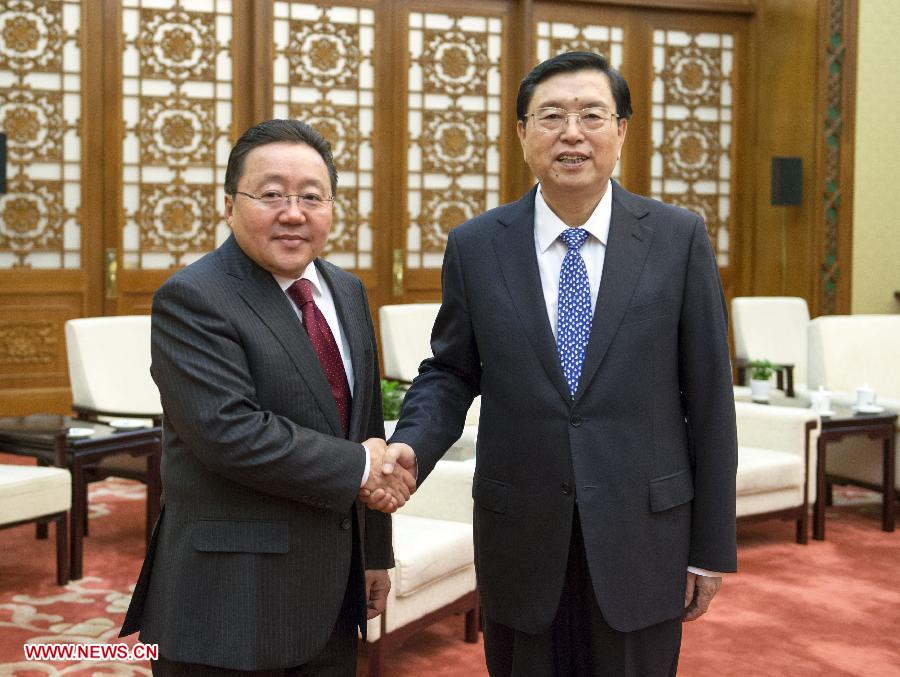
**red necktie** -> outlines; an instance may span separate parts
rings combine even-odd
[[[301,311],[305,330],[318,357],[326,377],[331,387],[332,394],[337,405],[344,436],[348,434],[351,396],[344,366],[335,338],[325,318],[313,299],[311,282],[305,278],[296,281],[287,289],[287,293]]]

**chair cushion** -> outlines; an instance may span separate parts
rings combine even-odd
[[[34,519],[43,516],[68,510],[71,505],[71,479],[69,471],[61,468],[14,465],[0,465],[0,524],[6,524]]]
[[[738,447],[738,466],[736,483],[738,495],[764,492],[792,486],[802,486],[804,479],[804,470],[802,457],[786,452],[743,446]]]
[[[395,560],[394,583],[397,598],[409,595],[437,580],[474,563],[472,524],[396,514],[393,518],[393,543]]]

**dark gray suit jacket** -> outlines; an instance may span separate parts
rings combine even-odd
[[[629,631],[681,616],[687,565],[725,572],[736,567],[735,507],[736,431],[724,301],[718,272],[703,221],[692,213],[629,193],[613,182],[612,218],[599,293],[582,375],[574,401],[568,393],[546,311],[534,245],[534,190],[518,201],[483,214],[451,231],[444,260],[442,305],[432,335],[433,358],[426,360],[405,399],[394,440],[406,442],[417,452],[421,482],[460,432],[472,397],[482,394],[474,487],[476,565],[484,612],[493,620],[531,634],[545,631],[555,614],[563,582],[576,500],[594,590],[605,619],[616,630]]]
[[[173,275],[155,294],[152,315],[152,374],[160,390],[164,412],[163,509],[121,634],[141,629],[141,641],[156,644],[167,659],[245,670],[300,666],[320,651],[330,634],[348,585],[352,586],[359,624],[365,625],[363,568],[381,569],[393,566],[389,517],[366,510],[355,501],[366,460],[360,440],[383,435],[377,352],[365,290],[360,280],[319,259],[316,269],[332,291],[337,312],[349,342],[354,374],[349,440],[343,438],[337,409],[328,383],[300,321],[273,277],[247,257],[231,237],[216,251]]]

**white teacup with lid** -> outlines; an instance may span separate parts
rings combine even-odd
[[[812,409],[821,414],[831,414],[831,391],[827,390],[822,386],[819,386],[818,390],[809,392],[809,396],[811,401]]]
[[[876,392],[866,384],[864,384],[856,389],[856,408],[862,410],[876,408]]]

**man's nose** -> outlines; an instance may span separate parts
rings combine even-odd
[[[582,138],[583,134],[580,123],[580,118],[578,114],[569,113],[566,117],[566,119],[560,134],[563,139],[578,139]]]
[[[279,215],[280,220],[293,222],[295,221],[304,222],[306,219],[306,214],[300,205],[300,198],[287,200],[285,205],[282,208]]]

